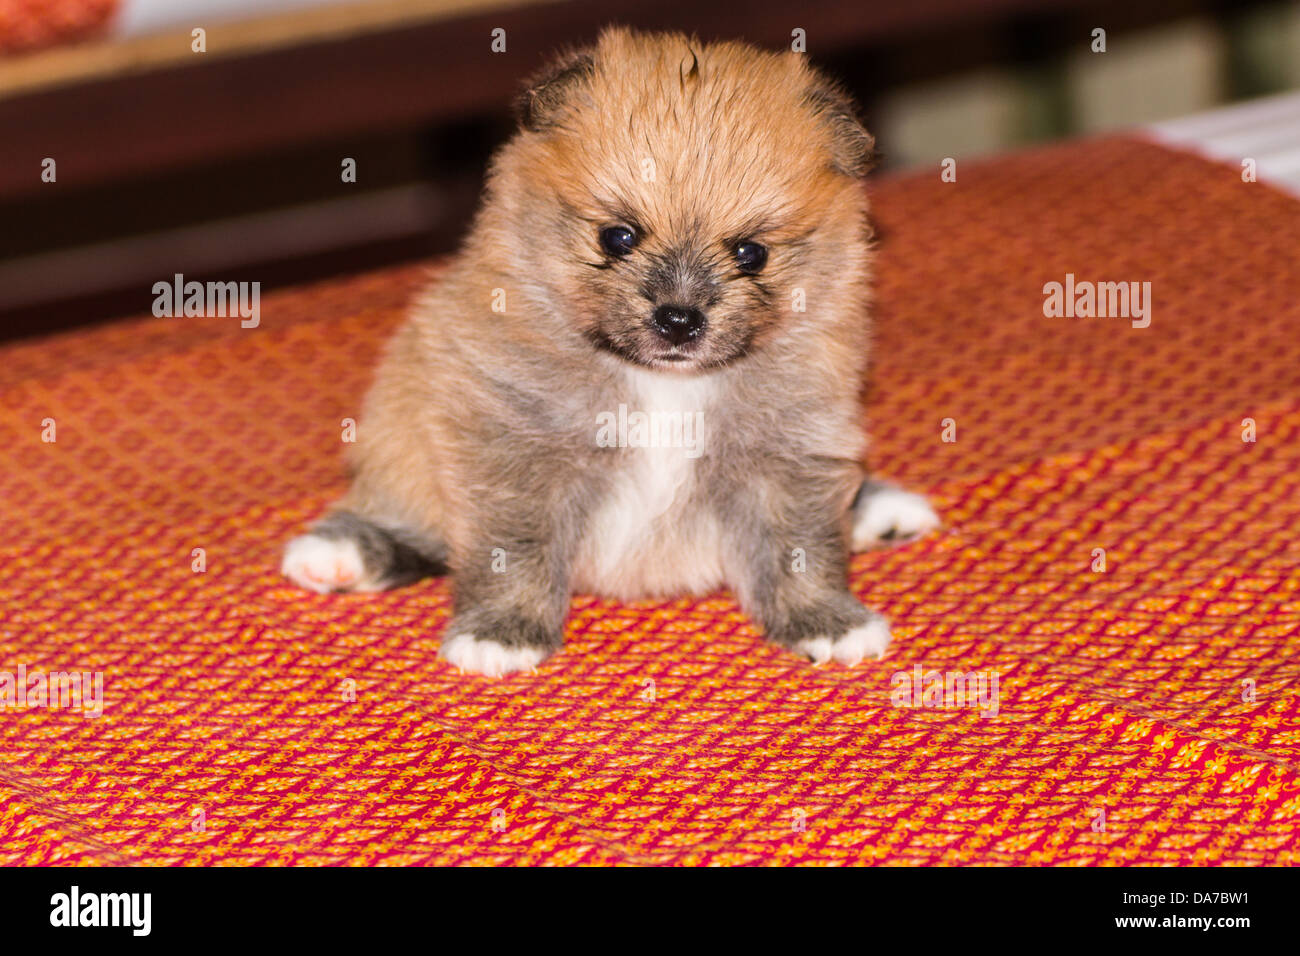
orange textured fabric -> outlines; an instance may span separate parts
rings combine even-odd
[[[83,39],[104,30],[119,6],[118,0],[0,0],[0,53],[19,52]]]
[[[1300,205],[1228,169],[1132,140],[1110,139],[1051,148],[963,167],[955,185],[932,174],[887,180],[873,188],[882,237],[871,423],[878,471],[932,494],[948,530],[909,546],[853,559],[854,591],[895,620],[895,644],[884,660],[849,669],[813,668],[765,644],[729,597],[631,604],[576,597],[564,650],[533,673],[496,681],[462,675],[434,659],[451,594],[441,579],[377,596],[321,596],[297,590],[277,575],[281,544],[341,490],[341,419],[356,416],[374,358],[425,270],[408,267],[265,297],[259,329],[240,329],[238,319],[145,319],[0,350],[0,671],[102,671],[103,716],[31,705],[0,710],[0,862],[108,864],[548,863],[1209,864],[1296,863],[1300,826],[1300,569]],[[1151,281],[1152,323],[1043,317],[1043,285],[1069,274],[1092,281]],[[895,675],[914,671],[999,675],[997,716],[969,707],[894,705]],[[1257,441],[1242,441],[1244,418],[1255,420]]]

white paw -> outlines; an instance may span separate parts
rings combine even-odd
[[[287,545],[281,567],[282,573],[300,586],[321,593],[328,593],[339,590],[355,590],[363,588],[364,564],[357,543],[348,539],[337,539],[308,534],[294,539]]]
[[[837,638],[821,636],[805,639],[793,645],[792,650],[811,659],[814,664],[822,664],[832,659],[846,666],[854,666],[866,657],[879,658],[890,644],[891,635],[888,621],[881,617],[875,617],[867,623],[852,629]]]
[[[886,485],[878,488],[862,499],[856,507],[851,542],[853,551],[864,551],[912,539],[940,527],[940,519],[924,496]]]
[[[461,633],[444,640],[439,652],[440,657],[462,670],[494,677],[500,677],[515,672],[533,669],[548,656],[549,650],[531,646],[509,647],[491,639],[477,639],[472,633]]]

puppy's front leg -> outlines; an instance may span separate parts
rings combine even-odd
[[[517,527],[510,529],[484,529],[476,549],[458,558],[455,571],[455,614],[442,641],[439,656],[462,669],[495,677],[534,667],[562,645],[564,623],[569,603],[569,536],[562,529]]]
[[[891,641],[888,620],[862,605],[847,587],[848,546],[842,500],[837,494],[838,482],[809,477],[797,482],[754,482],[744,497],[748,514],[730,513],[727,526],[733,529],[729,549],[734,563],[728,574],[743,607],[763,624],[767,638],[820,664],[832,659],[849,667],[868,657],[879,657]]]

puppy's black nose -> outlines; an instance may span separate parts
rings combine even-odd
[[[699,336],[705,324],[704,316],[699,310],[672,305],[663,305],[656,308],[653,317],[653,325],[657,333],[674,345],[680,345]]]

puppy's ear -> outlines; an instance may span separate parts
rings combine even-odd
[[[559,124],[567,106],[585,81],[594,74],[594,57],[589,49],[566,52],[556,61],[529,79],[515,101],[515,111],[520,127],[538,133]]]
[[[833,167],[842,174],[857,178],[863,177],[875,163],[877,157],[874,139],[859,119],[856,105],[851,96],[838,85],[824,77],[816,76],[812,85],[805,95],[805,100],[815,115],[829,128],[832,138],[831,146]]]

